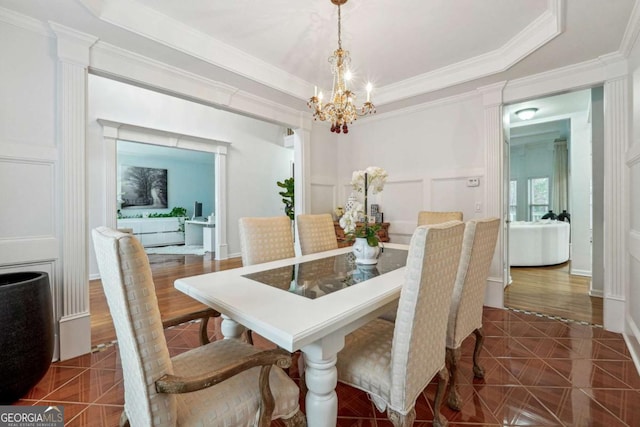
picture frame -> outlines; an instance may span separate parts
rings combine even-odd
[[[121,196],[122,204],[121,209],[159,209],[168,208],[168,195],[167,182],[168,170],[160,168],[153,168],[138,166],[123,165],[121,169]]]

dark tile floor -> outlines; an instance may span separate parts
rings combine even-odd
[[[461,412],[442,409],[451,426],[640,426],[640,378],[621,335],[608,332],[598,327],[509,310],[484,309],[485,345],[481,360],[486,372],[485,380],[473,380],[471,357],[474,338],[467,339],[463,346],[460,390],[464,403]],[[81,357],[53,364],[46,375],[17,405],[64,405],[66,426],[117,426],[125,397],[117,344]],[[391,426],[385,415],[377,412],[366,394],[339,383],[337,390],[339,405],[337,426]],[[197,345],[197,325],[188,324],[165,331],[172,354],[177,354]],[[431,425],[433,399],[437,385],[433,382],[425,390],[416,405],[416,426]]]

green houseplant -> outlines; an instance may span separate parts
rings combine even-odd
[[[282,201],[285,205],[285,214],[293,221],[295,216],[294,203],[294,178],[290,177],[281,182],[282,181],[277,182],[278,187],[282,188],[285,190],[278,193],[282,197]]]

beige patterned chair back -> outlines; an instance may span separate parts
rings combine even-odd
[[[302,255],[337,249],[338,247],[333,220],[331,214],[305,214],[297,216],[297,225]]]
[[[271,261],[294,257],[295,255],[291,220],[286,216],[279,216],[277,217],[246,217],[239,220],[240,241],[241,245],[242,259],[244,266],[263,263]]]
[[[458,211],[447,212],[431,211],[420,211],[418,215],[418,226],[425,225],[437,224],[446,222],[454,220],[461,221],[463,220],[463,213]]]
[[[467,221],[465,230],[461,257],[452,299],[447,336],[447,348],[459,348],[464,339],[476,329],[482,327],[482,315],[486,284],[490,266],[494,254],[500,223],[498,217]]]
[[[156,393],[155,381],[164,374],[173,374],[172,364],[166,342],[151,272],[147,256],[140,242],[132,235],[113,230],[106,227],[100,227],[92,231],[93,241],[104,291],[115,326],[122,365],[125,388],[125,411],[132,426],[174,426],[176,422],[176,401],[173,395]]]
[[[458,222],[449,222],[445,224],[418,227],[412,237],[408,254],[404,285],[401,292],[393,337],[391,356],[391,374],[390,405],[395,408],[411,408],[419,395],[435,374],[445,366],[445,342],[448,316],[454,283],[459,262],[465,224]]]

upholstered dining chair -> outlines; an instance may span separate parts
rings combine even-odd
[[[244,266],[263,263],[276,260],[294,257],[295,255],[291,221],[288,216],[278,216],[274,217],[245,217],[239,219],[239,229],[242,259]]]
[[[452,211],[448,212],[442,211],[420,211],[418,214],[418,226],[425,225],[436,224],[454,220],[461,221],[463,220],[463,213],[458,211]]]
[[[92,230],[93,241],[106,298],[115,326],[124,378],[125,398],[124,410],[120,422],[120,426],[199,426],[206,425],[245,426],[250,425],[269,426],[272,419],[281,419],[289,426],[306,426],[306,421],[298,406],[299,389],[281,368],[291,364],[290,355],[280,349],[263,351],[236,339],[218,340],[170,358],[162,325],[148,259],[140,242],[133,236],[104,227]]]
[[[370,322],[347,336],[344,347],[338,354],[337,362],[338,380],[368,393],[378,410],[386,412],[394,426],[412,426],[415,418],[415,404],[417,398],[435,374],[440,376],[434,404],[434,427],[448,424],[440,412],[440,408],[448,380],[448,374],[445,365],[445,342],[448,316],[454,283],[459,262],[464,229],[464,224],[460,222],[449,222],[445,224],[418,227],[413,234],[407,259],[405,279],[401,292],[395,324],[380,318]]]
[[[333,219],[330,214],[302,214],[297,216],[297,222],[299,241],[302,255],[331,250],[339,248],[338,246]]]
[[[287,216],[277,216],[275,217],[244,217],[239,219],[239,231],[243,266],[258,264],[288,258],[294,257],[295,254],[291,219]],[[252,331],[247,329],[247,339],[249,343],[253,343]]]
[[[171,327],[179,325],[188,322],[198,320],[200,321],[199,334],[200,342],[201,346],[210,342],[208,334],[208,322],[210,318],[220,317],[220,313],[210,308],[204,308],[202,309],[179,315],[173,316],[162,320],[163,326],[165,329]],[[117,231],[127,234],[133,235],[133,228],[118,228]]]
[[[460,347],[465,338],[474,333],[476,341],[473,356],[473,371],[476,378],[484,378],[484,371],[479,365],[479,355],[483,345],[482,318],[486,284],[495,249],[500,223],[499,218],[488,218],[477,220],[471,220],[466,223],[461,256],[453,293],[448,323],[446,345],[446,358],[450,376],[447,405],[454,410],[460,410],[461,400],[457,389],[458,379],[458,365],[461,355]]]

